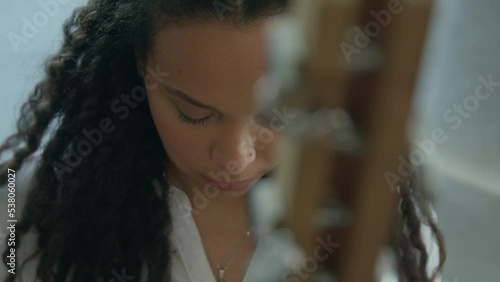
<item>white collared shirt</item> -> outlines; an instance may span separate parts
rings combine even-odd
[[[174,252],[171,271],[172,277],[172,282],[216,282],[216,281],[204,250],[198,229],[191,213],[192,206],[188,197],[185,192],[174,186],[170,186],[169,194],[170,198],[170,209],[172,217],[172,225],[173,229],[170,239]],[[284,229],[272,233],[264,234],[261,232],[252,232],[258,235],[256,248],[248,264],[243,282],[272,281],[281,281],[283,275],[287,275],[287,270],[295,263],[300,262],[300,250],[294,243],[292,234]]]

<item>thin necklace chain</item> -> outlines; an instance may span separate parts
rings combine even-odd
[[[251,234],[252,228],[250,228],[245,234],[230,258],[223,268],[216,260],[212,258],[216,265],[219,273],[218,274],[219,278],[218,276],[217,282],[225,282],[224,278],[225,272],[229,267],[231,263],[234,259],[241,248],[246,238]],[[168,177],[166,173],[164,172],[163,171],[163,176],[168,183],[170,182]],[[208,254],[207,252],[207,256],[209,256]]]
[[[221,282],[225,281],[224,278],[225,271],[228,269],[231,263],[232,262],[243,245],[243,243],[247,237],[251,234],[251,227],[245,234],[245,235],[238,245],[236,249],[228,261],[225,265],[226,266],[221,267],[221,266],[213,257],[212,259],[215,263],[219,272],[219,276],[217,282]]]

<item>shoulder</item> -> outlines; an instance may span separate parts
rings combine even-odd
[[[0,214],[5,214],[0,223],[0,251],[3,257],[3,251],[8,248],[8,254],[9,260],[12,264],[7,268],[2,262],[0,265],[0,278],[2,282],[9,274],[14,272],[17,277],[21,277],[18,272],[21,265],[36,249],[36,234],[31,231],[22,237],[22,243],[20,247],[15,245],[14,239],[18,235],[16,229],[17,221],[21,218],[26,201],[27,196],[33,184],[33,177],[39,162],[40,155],[33,155],[27,158],[19,170],[9,173],[9,184],[5,185],[0,188]],[[32,260],[24,265],[22,279],[34,280],[36,268],[36,263]]]
[[[0,186],[0,206],[5,209],[1,211],[7,211],[7,204],[10,202],[15,204],[15,210],[11,214],[17,219],[21,218],[24,206],[28,195],[33,185],[34,176],[40,160],[41,155],[33,155],[27,158],[26,158],[20,169],[16,171],[9,169],[8,176],[8,182],[6,185]]]

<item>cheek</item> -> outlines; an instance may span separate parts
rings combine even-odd
[[[276,166],[278,163],[280,158],[280,154],[282,154],[283,144],[283,136],[279,134],[277,134],[270,146],[270,149],[268,154],[269,160],[269,162],[273,165],[271,166]]]
[[[271,129],[265,128],[267,129],[262,129],[256,134],[255,147],[257,154],[258,158],[263,162],[264,162],[268,165],[274,166],[278,163],[283,141],[283,136],[270,130]]]
[[[170,121],[161,126],[158,128],[164,147],[171,160],[179,166],[190,166],[195,160],[200,158],[202,154],[200,150],[203,146],[195,135],[191,133],[184,133],[179,130],[179,126],[171,125],[177,121]]]
[[[193,130],[189,125],[185,125],[180,121],[177,118],[173,109],[168,108],[166,105],[162,105],[151,103],[150,107],[153,119],[165,150],[169,157],[177,166],[187,168],[192,167],[193,164],[200,163],[201,158],[204,156],[203,151],[205,147],[203,140],[206,140],[200,136],[199,131]]]

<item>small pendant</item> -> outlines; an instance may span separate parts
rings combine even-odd
[[[218,282],[225,282],[224,277],[225,269],[221,268],[219,268],[219,277],[217,281]]]

